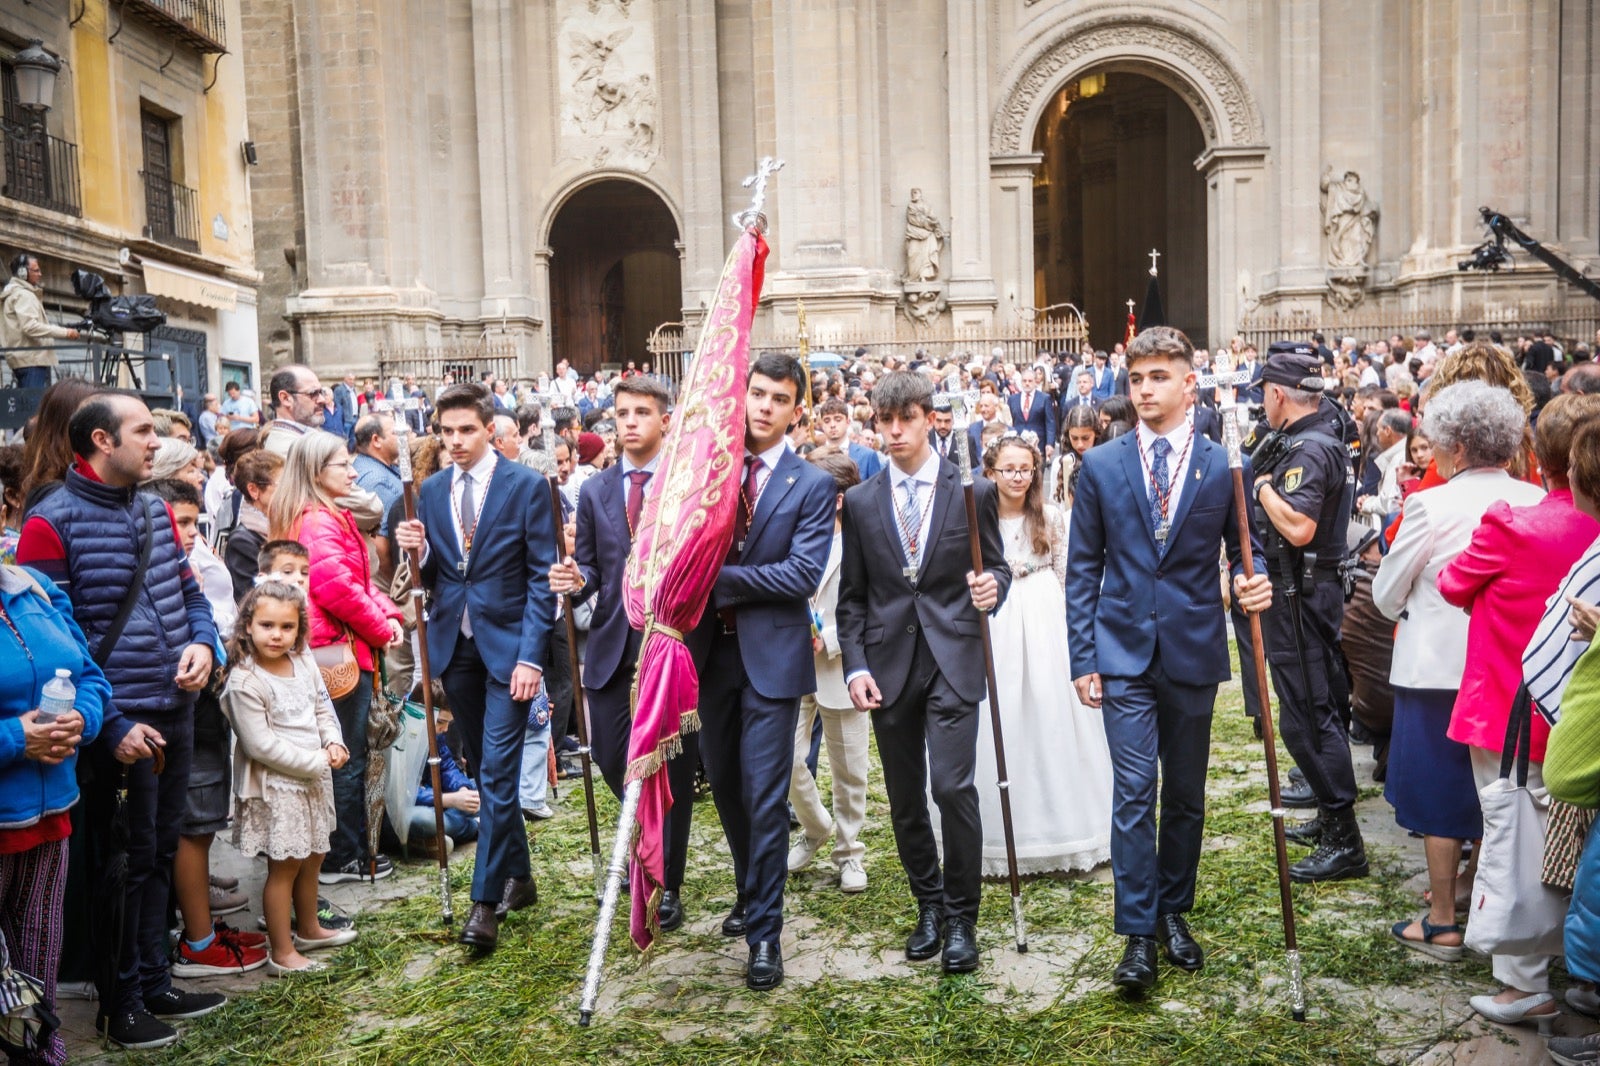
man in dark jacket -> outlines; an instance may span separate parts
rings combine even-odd
[[[137,482],[149,475],[158,443],[149,409],[131,394],[105,392],[87,399],[69,421],[69,439],[77,460],[61,488],[38,503],[23,526],[17,560],[46,574],[70,595],[77,621],[113,689],[115,705],[107,707],[101,735],[88,750],[83,818],[109,825],[115,788],[126,768],[127,865],[121,944],[101,944],[100,953],[117,961],[115,981],[102,981],[98,1025],[115,1043],[128,1048],[160,1047],[177,1041],[176,1031],[161,1018],[189,1018],[210,1012],[226,1002],[222,994],[185,992],[173,988],[165,943],[172,866],[185,809],[193,738],[193,701],[210,676],[218,634],[207,601],[188,565],[171,512],[159,500],[136,493]],[[146,542],[150,556],[138,589],[132,588]],[[120,633],[112,632],[126,600],[132,604]],[[88,874],[98,884],[99,870]]]

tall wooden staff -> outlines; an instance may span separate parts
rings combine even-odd
[[[602,898],[604,882],[592,771],[591,757],[578,651],[579,638],[574,615],[574,606],[571,594],[563,594],[561,598],[566,631],[569,645],[569,658],[573,688],[575,721],[579,740],[579,752],[581,763],[596,901]],[[556,559],[568,559],[562,520],[562,500],[558,478],[553,476],[548,479],[556,530]],[[553,461],[553,434],[546,428],[547,453]]]
[[[410,590],[417,622],[417,662],[420,675],[435,819],[435,850],[438,867],[438,887],[443,925],[448,928],[453,924],[453,915],[448,866],[448,852],[445,832],[441,767],[432,690],[432,675],[429,661],[422,581],[422,558],[420,548],[408,551],[410,567]],[[391,401],[385,405],[393,415],[394,429],[399,437],[398,462],[403,488],[404,512],[408,522],[416,519],[414,478],[410,452],[410,428],[405,417],[405,408],[417,405],[418,400]]]
[[[1265,756],[1287,962],[1292,1016],[1297,1021],[1306,1021],[1306,997],[1297,940],[1284,825],[1285,810],[1281,801],[1271,700],[1272,691],[1266,663],[1260,615],[1251,611],[1247,616],[1251,632],[1256,676],[1261,703],[1261,735]],[[1230,359],[1219,355],[1221,373],[1197,378],[1197,388],[1215,387],[1229,463],[1233,478],[1237,525],[1243,546],[1243,574],[1248,580],[1254,576],[1253,554],[1250,548],[1249,498],[1244,480],[1240,422],[1245,410],[1235,402],[1235,387],[1250,384],[1248,371],[1229,372]]]
[[[1022,905],[1008,779],[991,636],[986,612],[979,611],[980,633],[984,654],[989,705],[1003,824],[1016,946],[1019,952],[1027,953],[1028,947]],[[974,572],[982,573],[984,569],[980,539],[971,458],[964,440],[969,422],[968,409],[969,395],[952,391],[946,395],[952,415],[952,435],[956,445],[951,449],[955,456],[963,487],[967,517],[972,567]]]

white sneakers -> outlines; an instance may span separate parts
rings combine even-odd
[[[840,890],[845,893],[852,894],[864,891],[867,887],[867,877],[861,861],[857,859],[846,859],[840,866]]]

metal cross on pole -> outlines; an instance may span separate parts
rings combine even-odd
[[[763,233],[766,228],[766,219],[763,213],[768,179],[785,165],[785,161],[768,156],[759,161],[756,173],[745,178],[740,185],[745,188],[754,188],[751,205],[746,209],[732,216],[733,223],[741,232],[755,224]]]
[[[1130,298],[1125,302],[1131,317],[1134,313],[1136,301]]]
[[[1157,259],[1163,254],[1153,248],[1148,254],[1151,260],[1151,265],[1149,270],[1150,276],[1156,276],[1158,272],[1157,267]]]

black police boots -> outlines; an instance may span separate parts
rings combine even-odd
[[[1288,842],[1314,848],[1320,841],[1324,827],[1324,815],[1320,810],[1318,816],[1306,821],[1293,821],[1285,820],[1285,837]]]
[[[1320,812],[1321,831],[1318,845],[1312,853],[1289,868],[1290,879],[1298,884],[1366,877],[1370,871],[1355,813],[1351,807],[1338,811],[1324,810]]]

